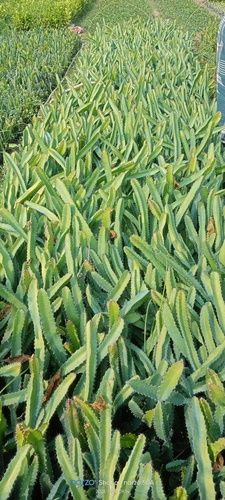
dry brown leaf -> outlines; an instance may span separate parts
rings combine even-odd
[[[9,357],[3,360],[5,362],[11,364],[17,362],[21,363],[21,364],[26,362],[30,360],[31,359],[31,355],[24,354],[20,354],[22,355],[11,357]]]
[[[116,236],[118,236],[116,231],[112,230],[110,230],[110,237],[112,240],[116,238],[118,237]]]
[[[216,233],[215,222],[213,217],[210,217],[207,225],[207,240],[211,235]]]
[[[107,407],[108,406],[106,402],[102,397],[101,395],[95,402],[90,405],[94,410],[99,411],[105,410]]]
[[[12,306],[10,304],[6,304],[4,308],[3,306],[3,309],[0,310],[0,320],[4,319],[7,316],[10,311]]]
[[[47,402],[56,388],[57,388],[61,381],[61,375],[59,370],[49,381],[47,389],[44,395],[43,402]]]
[[[216,461],[213,465],[213,471],[215,472],[219,472],[224,466],[224,458],[222,454],[221,453],[217,456]]]

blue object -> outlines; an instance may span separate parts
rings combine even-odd
[[[225,125],[225,15],[221,22],[218,35],[217,48],[217,105],[218,111],[220,111],[222,115],[221,121],[221,125]]]

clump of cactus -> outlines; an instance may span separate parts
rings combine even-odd
[[[77,71],[67,89],[59,87],[57,96],[26,129],[18,152],[4,156],[6,174],[0,217],[0,267],[1,385],[0,436],[2,448],[0,498],[7,499],[16,488],[21,498],[29,498],[37,491],[48,500],[57,498],[130,499],[198,498],[210,500],[223,496],[225,488],[223,463],[225,398],[224,381],[225,324],[224,313],[225,226],[224,221],[224,165],[219,142],[219,116],[208,92],[209,85],[207,68],[201,69],[189,39],[170,24],[156,20],[143,25],[138,22],[111,28],[98,28],[86,43],[77,61]]]

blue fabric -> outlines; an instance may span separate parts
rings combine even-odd
[[[220,111],[222,115],[221,121],[221,125],[225,125],[225,15],[220,25],[218,36],[217,47],[217,103],[218,111]]]

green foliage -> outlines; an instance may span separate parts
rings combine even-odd
[[[2,447],[0,497],[7,498],[18,490],[21,498],[35,494],[35,487],[46,498],[138,499],[157,498],[214,498],[224,491],[224,474],[221,457],[224,451],[225,382],[224,357],[225,349],[224,294],[224,163],[219,136],[219,115],[210,94],[210,81],[207,68],[201,68],[188,35],[180,33],[173,24],[157,21],[147,23],[133,22],[121,26],[97,28],[95,34],[88,37],[77,61],[77,73],[64,89],[61,85],[54,99],[24,131],[22,143],[16,152],[4,156],[6,171],[0,215],[0,317],[1,345],[0,440]]]
[[[216,56],[216,52],[217,36],[219,27],[220,19],[214,12],[207,9],[208,3],[210,7],[211,2],[207,2],[205,6],[203,2],[197,2],[194,0],[185,0],[182,4],[182,9],[181,6],[180,0],[157,0],[157,7],[163,17],[176,21],[177,25],[188,31],[193,35],[193,39],[203,64],[207,63],[210,69],[210,72],[213,78],[215,78]],[[221,5],[218,2],[217,5]]]
[[[176,20],[179,25],[186,26],[191,32],[195,32],[203,30],[210,21],[212,16],[205,6],[201,5],[201,2],[195,3],[194,0],[186,0],[182,5],[182,11],[179,7],[180,3],[179,0],[159,0],[158,3],[159,8],[161,9],[163,14],[167,12],[167,17],[172,20]]]
[[[9,144],[16,140],[26,124],[30,121],[35,111],[37,111],[41,103],[50,93],[56,85],[57,81],[56,75],[62,76],[78,47],[78,43],[72,34],[65,30],[56,30],[58,29],[44,30],[39,29],[26,33],[18,33],[13,30],[4,32],[0,36],[1,49],[0,60],[1,71],[0,82],[0,106],[1,110],[0,123],[0,155],[2,155],[3,148],[6,148]]]
[[[138,2],[135,0],[123,1],[125,0],[111,0],[110,2],[107,0],[91,0],[87,3],[87,7],[81,14],[78,18],[78,23],[88,29],[89,31],[94,32],[97,24],[104,22],[108,25],[113,25],[116,23],[121,22],[139,17],[145,20],[149,19],[150,15],[151,15],[154,8],[154,2],[146,0],[139,0]]]
[[[26,30],[41,27],[48,28],[50,27],[54,28],[66,25],[68,25],[75,15],[78,15],[85,4],[87,0],[20,0],[19,3],[14,0],[5,0],[0,11],[0,16],[10,19],[10,24],[16,29]]]

